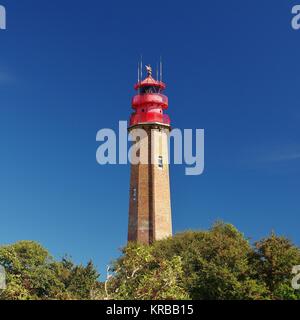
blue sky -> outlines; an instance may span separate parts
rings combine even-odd
[[[67,252],[78,262],[87,262],[91,257],[103,274],[106,264],[118,255],[118,249],[126,243],[128,210],[129,166],[99,166],[94,158],[98,144],[95,140],[97,131],[102,128],[118,128],[118,120],[127,120],[131,112],[130,103],[136,78],[136,66],[141,52],[146,63],[155,64],[161,54],[164,59],[167,91],[170,101],[169,113],[174,128],[205,128],[205,173],[200,176],[185,176],[184,167],[171,166],[171,182],[174,231],[209,228],[214,221],[219,219],[232,223],[254,241],[266,235],[273,229],[300,244],[299,228],[300,120],[299,76],[300,72],[300,32],[291,28],[291,9],[298,1],[251,1],[232,0],[175,2],[171,1],[68,1],[0,0],[0,4],[6,5],[8,29],[0,32],[0,137],[1,147],[0,170],[0,243],[10,243],[23,239],[38,240],[58,258]]]

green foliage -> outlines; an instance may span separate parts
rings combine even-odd
[[[168,239],[155,244],[157,255],[162,257],[171,254],[175,254],[182,257],[185,274],[185,280],[184,285],[192,299],[264,299],[267,294],[267,290],[264,284],[259,282],[255,278],[251,276],[251,268],[248,262],[248,258],[252,250],[250,244],[238,230],[231,225],[221,223],[217,223],[209,231],[189,232],[177,235],[172,239]]]
[[[90,293],[94,286],[99,275],[95,269],[94,264],[90,261],[85,268],[83,265],[76,266],[71,262],[67,260],[63,260],[63,276],[61,280],[64,284],[68,292],[75,298],[80,300],[89,298]],[[65,272],[67,271],[68,273],[67,278]]]
[[[292,289],[291,284],[291,271],[293,266],[300,265],[300,252],[299,248],[293,245],[290,240],[283,237],[278,237],[273,233],[267,238],[263,239],[255,244],[255,247],[252,259],[252,266],[256,273],[258,279],[266,284],[271,294],[271,299],[300,299],[300,292]]]
[[[152,245],[147,247],[134,245],[130,245],[123,250],[123,256],[117,260],[114,266],[115,274],[108,282],[109,298],[118,299],[172,299],[229,300],[300,299],[300,293],[292,288],[291,283],[292,276],[291,272],[293,266],[300,265],[300,250],[288,240],[273,234],[269,237],[258,242],[253,247],[249,242],[234,226],[222,223],[216,223],[210,230],[194,232],[190,231],[176,235],[172,238],[156,242]]]
[[[40,244],[30,241],[21,241],[12,245],[0,247],[0,265],[5,267],[7,274],[7,289],[0,293],[0,299],[10,300],[69,299],[89,299],[90,292],[97,281],[98,275],[91,261],[86,267],[82,266],[76,266],[69,260],[65,258],[59,262],[54,261],[47,250],[43,248]]]
[[[124,256],[117,261],[114,266],[115,275],[109,284],[108,291],[111,292],[111,298],[115,299],[130,300],[163,300],[188,299],[189,297],[182,285],[183,281],[183,271],[181,257],[177,256],[173,256],[170,260],[164,259],[157,259],[153,253],[154,247],[148,246],[139,246],[131,244],[123,250]]]
[[[86,299],[101,300],[107,299],[122,300],[170,300],[174,299],[225,300],[300,300],[300,290],[294,290],[291,284],[293,267],[300,264],[300,249],[286,238],[277,236],[273,233],[269,236],[251,245],[248,239],[233,226],[219,222],[207,231],[190,231],[178,234],[171,238],[156,242],[149,246],[140,245],[131,243],[124,248],[122,256],[114,262],[106,282],[102,283],[97,280],[99,275],[91,261],[86,266],[76,265],[67,257],[59,261],[55,261],[46,249],[36,242],[28,241],[21,241],[15,244],[6,246],[0,246],[0,265],[5,267],[7,274],[7,289],[0,292],[0,299],[14,300],[51,299],[67,300],[71,299],[82,300]]]

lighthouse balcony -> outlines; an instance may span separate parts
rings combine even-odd
[[[146,114],[138,113],[132,113],[130,120],[130,126],[133,126],[138,124],[147,123],[160,123],[166,125],[170,125],[171,121],[170,122],[170,118],[168,115],[155,113],[144,113]]]
[[[140,94],[133,97],[132,102],[132,106],[133,108],[137,108],[141,106],[148,105],[156,105],[160,106],[164,109],[167,109],[168,107],[168,97],[162,94],[156,93],[147,93],[145,94]]]

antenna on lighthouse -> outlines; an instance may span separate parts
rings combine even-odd
[[[162,57],[160,57],[160,80],[162,83],[163,79],[163,68]]]
[[[140,68],[140,79],[142,82],[143,76],[143,57],[141,54]]]
[[[140,64],[138,61],[138,84],[140,81]]]
[[[156,80],[159,81],[159,72],[158,63],[156,63]]]

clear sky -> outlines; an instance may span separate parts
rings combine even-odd
[[[95,139],[97,131],[102,128],[117,128],[119,120],[127,120],[131,112],[130,102],[137,75],[136,66],[141,52],[146,63],[155,64],[162,54],[165,64],[165,78],[170,104],[169,113],[174,128],[205,128],[205,173],[200,176],[186,176],[182,166],[171,166],[171,181],[174,231],[208,228],[217,219],[232,223],[254,241],[266,235],[273,229],[300,244],[299,202],[300,172],[300,78],[300,32],[291,28],[291,8],[297,1],[244,0],[186,1],[140,1],[0,0],[0,4],[6,5],[8,29],[0,32],[0,140],[1,146],[0,169],[0,243],[10,243],[23,239],[39,241],[58,258],[68,252],[78,263],[94,260],[102,274],[108,262],[118,255],[118,248],[126,244],[127,230],[129,183],[129,165],[101,166],[96,163],[95,156],[98,144]]]

